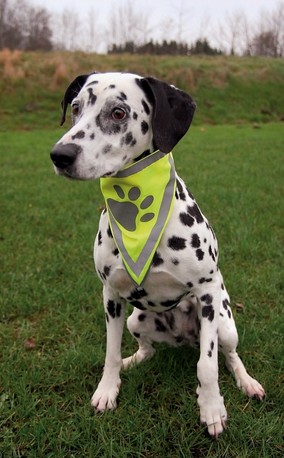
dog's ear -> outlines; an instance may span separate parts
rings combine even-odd
[[[137,80],[138,85],[142,88],[154,106],[152,124],[154,145],[161,151],[168,154],[178,142],[186,133],[192,121],[196,105],[191,96],[180,90],[166,83],[152,77],[148,77]]]
[[[60,125],[62,126],[64,124],[66,117],[66,113],[68,105],[69,104],[71,104],[72,100],[76,97],[85,83],[89,75],[89,74],[85,75],[80,75],[76,77],[68,87],[66,90],[65,94],[61,102],[62,112],[62,116]]]

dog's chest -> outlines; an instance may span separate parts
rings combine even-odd
[[[153,259],[152,265],[142,285],[137,287],[126,271],[119,253],[112,236],[106,212],[103,213],[100,221],[99,230],[95,241],[94,254],[96,269],[102,282],[112,289],[119,297],[123,298],[137,308],[152,310],[156,312],[162,312],[173,307],[186,295],[205,282],[212,282],[217,270],[217,244],[215,236],[205,217],[201,213],[195,201],[181,180],[177,177],[177,187],[174,206],[172,214]]]

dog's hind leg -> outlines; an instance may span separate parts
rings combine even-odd
[[[119,390],[121,382],[120,377],[120,370],[122,366],[121,349],[121,345],[125,314],[125,301],[116,295],[111,288],[104,286],[103,294],[104,298],[104,304],[106,320],[107,334],[107,346],[105,362],[103,375],[97,389],[92,397],[91,404],[98,412],[106,410],[111,410],[116,408],[116,400]]]
[[[157,315],[153,312],[142,312],[135,307],[132,313],[127,320],[127,326],[129,331],[138,342],[139,346],[138,350],[131,356],[123,359],[123,368],[127,369],[134,365],[141,363],[142,361],[150,359],[155,354],[155,350],[152,345],[151,333],[153,325],[154,315]]]
[[[220,350],[224,353],[226,360],[226,364],[229,370],[234,374],[238,387],[241,388],[244,393],[251,397],[254,397],[259,399],[263,399],[265,395],[265,392],[262,386],[253,378],[248,374],[236,350],[238,342],[238,336],[237,331],[231,309],[229,296],[222,282],[222,303],[220,311],[218,332],[219,344]]]

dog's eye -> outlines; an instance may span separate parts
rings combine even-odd
[[[72,111],[72,115],[77,116],[79,113],[79,104],[75,103],[74,102],[74,106],[73,104],[71,109]]]
[[[122,120],[126,117],[126,113],[124,109],[116,107],[116,108],[113,109],[112,114],[111,114],[113,119],[116,120]]]

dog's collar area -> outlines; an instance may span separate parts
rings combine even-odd
[[[136,285],[141,285],[146,276],[151,265],[153,257],[170,217],[173,206],[175,190],[175,169],[172,154],[165,154],[158,150],[130,165],[123,168],[114,177],[105,177],[100,179],[101,188],[106,204],[110,226],[115,243],[121,255],[127,271]]]

